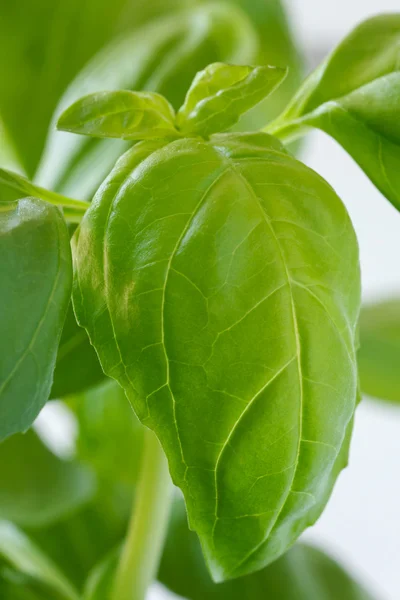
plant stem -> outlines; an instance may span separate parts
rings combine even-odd
[[[173,488],[168,469],[166,458],[157,438],[153,432],[146,428],[144,448],[140,476],[135,496],[130,524],[117,571],[113,596],[113,600],[145,600],[147,590],[156,576],[166,534]]]
[[[298,119],[290,121],[287,121],[278,119],[267,125],[263,130],[263,131],[272,135],[287,143],[292,142],[305,135],[311,129],[302,119]]]

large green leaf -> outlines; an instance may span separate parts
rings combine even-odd
[[[24,527],[42,527],[65,517],[85,504],[93,497],[95,490],[95,482],[90,472],[75,463],[60,460],[47,449],[34,432],[30,430],[25,434],[17,434],[0,444],[0,519],[5,519]]]
[[[71,292],[72,269],[69,237],[66,224],[58,208],[34,198],[26,198],[14,203],[0,205],[0,252],[1,256],[0,273],[1,292],[0,297],[0,353],[2,358],[0,364],[0,440],[13,433],[26,430],[32,423],[49,396],[58,346]]]
[[[55,598],[62,600],[79,600],[79,596],[71,584],[46,555],[20,530],[11,523],[4,521],[0,521],[0,557],[20,574],[36,582],[39,586],[42,585],[54,591]],[[42,598],[46,598],[43,593]],[[36,600],[34,595],[32,599]],[[24,598],[23,594],[20,599]]]
[[[19,157],[28,174],[32,175],[40,158],[51,117],[60,97],[69,83],[92,56],[115,35],[135,25],[137,16],[132,8],[130,0],[69,0],[65,2],[61,0],[19,0],[15,2],[3,2],[0,14],[0,113]]]
[[[90,342],[85,330],[77,325],[74,313],[71,304],[68,310],[61,337],[56,360],[53,383],[50,395],[52,399],[59,399],[72,394],[80,393],[104,380],[105,376],[100,364],[96,353]]]
[[[307,80],[285,112],[268,131],[289,139],[302,133],[309,127],[317,127],[334,137],[358,163],[381,192],[399,209],[400,203],[400,107],[399,99],[400,89],[400,14],[385,14],[369,19],[357,27]]]
[[[77,274],[73,298],[79,323],[86,327],[106,373],[122,384],[140,419],[156,431],[168,456],[173,481],[184,490],[191,527],[197,531],[214,577],[219,580],[252,572],[277,558],[322,511],[338,470],[346,460],[340,452],[355,407],[357,380],[355,353],[355,329],[360,304],[358,248],[347,211],[327,183],[284,151],[278,141],[264,134],[220,134],[206,142],[198,139],[139,144],[122,158],[98,192],[77,233],[74,252]]]
[[[400,402],[400,302],[397,298],[366,305],[361,312],[360,325],[360,348],[358,352],[358,361],[362,391],[368,395],[398,403]]]
[[[371,596],[338,564],[326,554],[308,545],[297,544],[273,564],[254,574],[217,585],[213,583],[207,571],[197,538],[188,528],[185,510],[182,502],[176,502],[170,524],[168,536],[161,563],[158,579],[173,592],[189,600],[267,600],[371,600]]]

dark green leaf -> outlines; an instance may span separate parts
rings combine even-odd
[[[317,127],[335,138],[358,163],[377,187],[396,207],[400,209],[400,107],[399,99],[400,89],[400,66],[399,55],[400,33],[400,14],[385,14],[369,19],[357,27],[307,80],[285,112],[271,127],[270,132],[289,138],[302,132],[306,127]]]
[[[11,523],[4,521],[0,521],[0,556],[15,569],[22,574],[47,586],[54,590],[57,595],[64,600],[79,600],[78,595],[70,583],[46,555],[36,546],[32,542],[26,535]]]
[[[91,466],[103,478],[114,483],[125,483],[131,485],[136,482],[139,469],[143,440],[143,427],[139,422],[122,389],[115,381],[109,380],[103,384],[74,397],[69,400],[69,406],[73,409],[78,421],[77,452],[80,459]]]
[[[65,517],[85,504],[93,497],[95,490],[95,482],[90,472],[75,463],[60,460],[47,449],[34,432],[30,430],[25,434],[17,434],[8,439],[0,445],[0,519],[6,519],[24,527],[42,527]]]
[[[198,134],[204,136],[208,136],[213,133],[227,130],[237,123],[241,115],[267,97],[283,80],[287,72],[283,69],[266,66],[240,66],[214,62],[196,75],[177,116],[177,123],[181,131],[185,134]]]
[[[315,548],[302,544],[297,544],[284,555],[271,565],[254,574],[218,585],[214,584],[207,571],[196,534],[188,530],[185,510],[182,502],[176,502],[170,524],[169,532],[160,568],[158,579],[173,592],[189,600],[267,600],[371,600],[371,596],[340,566],[332,558]]]
[[[1,322],[0,327],[1,362],[0,367],[0,440],[14,433],[27,430],[49,397],[59,341],[71,293],[72,270],[68,229],[60,212],[56,207],[34,198],[25,198],[16,203],[0,205],[0,282],[1,286],[0,305]]]
[[[64,325],[58,350],[53,382],[50,397],[54,399],[59,399],[72,394],[80,393],[104,380],[105,376],[100,364],[96,353],[93,347],[90,343],[88,336],[85,330],[77,325],[74,313],[70,304]]]
[[[365,306],[361,312],[360,327],[360,348],[358,352],[358,361],[362,390],[366,394],[382,399],[398,403],[400,402],[400,300],[392,299]]]
[[[83,595],[83,600],[102,600],[111,597],[115,573],[119,556],[119,551],[113,551],[104,561],[104,559],[94,568],[90,574],[86,583]]]
[[[150,92],[136,92],[125,90],[111,92],[98,92],[81,98],[66,110],[60,117],[57,124],[59,130],[88,135],[95,137],[118,138],[126,140],[138,140],[163,137],[180,137],[174,125],[175,115],[173,108],[163,96]]]
[[[140,143],[123,157],[99,191],[79,228],[74,250],[77,270],[74,300],[78,321],[87,328],[106,374],[120,381],[141,420],[156,431],[168,456],[173,479],[184,490],[191,526],[197,531],[214,577],[220,579],[247,574],[275,560],[322,511],[338,472],[347,459],[347,430],[355,408],[357,381],[355,335],[360,299],[357,243],[347,212],[328,184],[309,169],[288,155],[276,140],[264,134],[220,135],[207,142],[186,139],[168,144]]]

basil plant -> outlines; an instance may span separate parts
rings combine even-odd
[[[1,168],[0,189],[9,190],[18,198],[0,202],[1,292],[0,435],[0,472],[5,483],[0,495],[0,587],[4,599],[143,600],[154,578],[188,599],[230,598],[306,600],[372,599],[339,565],[318,550],[296,542],[304,530],[318,520],[346,463],[359,391],[357,363],[360,273],[357,239],[345,206],[328,183],[294,156],[287,144],[316,126],[336,138],[393,205],[400,208],[400,62],[400,14],[378,16],[358,26],[291,97],[293,77],[284,64],[265,64],[268,53],[260,41],[260,20],[240,1],[174,9],[106,47],[69,87],[55,115],[49,139],[35,180]],[[47,399],[61,398],[77,422],[75,457],[67,461],[53,454],[30,428]],[[297,68],[292,49],[283,54],[293,70]],[[278,2],[269,16],[282,24]]]

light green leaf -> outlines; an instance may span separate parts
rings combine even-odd
[[[114,381],[109,380],[102,384],[85,392],[72,397],[68,401],[68,405],[73,409],[78,421],[77,453],[80,459],[91,466],[102,478],[115,483],[126,483],[131,487],[137,481],[143,444],[143,427],[139,422],[130,405],[122,388]]]
[[[60,114],[81,97],[104,90],[145,90],[163,94],[176,110],[180,107],[195,74],[211,62],[250,63],[256,59],[258,44],[257,36],[251,23],[239,8],[224,3],[212,3],[163,17],[112,43],[93,59],[70,86],[56,110],[37,180],[43,186],[74,197],[90,199],[122,153],[129,147],[128,143],[114,139],[97,140],[56,131],[56,121]]]
[[[288,71],[279,68],[266,66],[238,66],[221,63],[213,63],[197,74],[188,92],[184,103],[177,114],[177,125],[184,134],[197,134],[208,136],[213,133],[227,130],[237,123],[241,115],[264,99],[279,85]]]
[[[34,198],[26,198],[14,203],[0,205],[0,283],[1,287],[0,302],[0,355],[0,439],[27,429],[31,424],[49,397],[59,341],[71,293],[72,269],[69,236],[66,224],[60,212],[56,207]]]
[[[119,556],[119,551],[114,551],[97,565],[88,576],[83,595],[83,600],[104,600],[104,598],[111,598],[116,570]]]
[[[39,582],[49,586],[65,600],[79,600],[78,594],[69,582],[65,577],[45,554],[29,540],[29,538],[13,524],[6,521],[0,521],[0,556],[8,562],[15,569],[25,575]]]
[[[70,395],[80,393],[104,380],[105,376],[100,364],[96,353],[88,338],[86,331],[77,325],[74,313],[70,304],[67,314],[62,333],[58,350],[54,374],[53,384],[51,389],[50,398],[55,399],[60,399]]]
[[[264,134],[220,134],[209,141],[181,140],[166,145],[142,142],[123,157],[98,192],[76,235],[74,251],[77,275],[74,290],[74,304],[78,320],[88,331],[106,373],[122,384],[140,419],[158,434],[168,457],[173,480],[184,491],[191,527],[197,531],[215,580],[247,574],[275,560],[322,511],[338,472],[346,460],[348,431],[356,403],[357,377],[355,354],[355,331],[360,302],[358,248],[347,212],[326,181],[287,154],[278,141]]]
[[[400,92],[400,14],[386,14],[374,17],[362,23],[346,38],[323,64],[309,77],[285,112],[268,130],[283,138],[289,139],[303,133],[309,127],[319,128],[334,137],[362,168],[371,180],[396,208],[400,209],[400,106],[398,99]]]
[[[220,585],[215,585],[208,574],[197,538],[188,528],[185,510],[182,502],[176,502],[170,524],[169,532],[159,572],[158,579],[173,592],[189,600],[267,600],[371,600],[371,596],[337,563],[327,555],[313,547],[298,543],[282,557],[261,571]]]
[[[57,124],[59,130],[87,135],[95,137],[118,138],[126,140],[138,140],[163,137],[180,137],[174,125],[175,115],[173,108],[163,96],[150,92],[136,92],[125,90],[111,92],[97,92],[80,99],[66,110],[60,117]]]
[[[358,361],[362,391],[370,396],[394,402],[400,403],[400,301],[396,298],[366,305],[361,312],[360,325],[360,348],[358,352]]]
[[[8,439],[0,445],[0,519],[9,520],[22,527],[42,527],[65,517],[85,504],[93,497],[95,490],[95,482],[90,472],[75,463],[60,460],[47,449],[34,432],[30,430],[25,434],[17,434]]]

